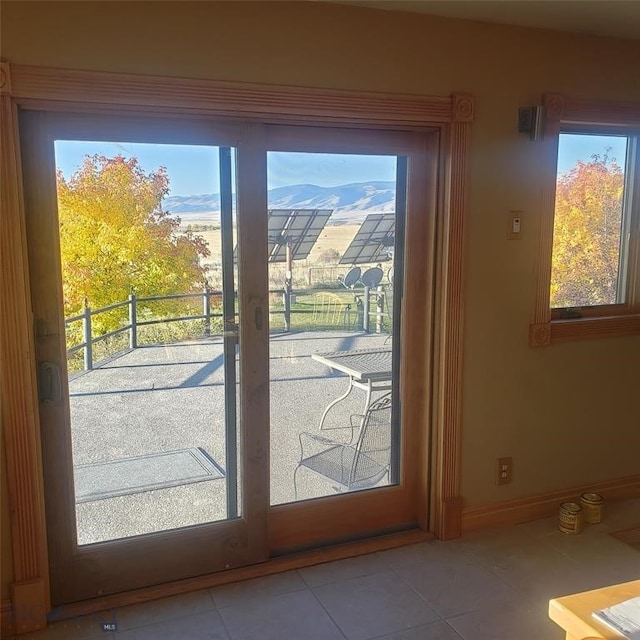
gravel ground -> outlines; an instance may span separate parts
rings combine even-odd
[[[224,384],[222,346],[219,337],[172,344],[141,347],[115,357],[93,370],[74,377],[70,383],[74,464],[92,463],[194,447],[202,447],[222,468],[226,468],[224,422]],[[300,455],[298,435],[303,431],[317,432],[322,413],[328,404],[347,390],[348,378],[313,360],[310,354],[382,346],[385,336],[346,332],[323,332],[316,331],[273,335],[270,342],[271,400],[271,504],[294,501],[293,473]],[[226,515],[226,479],[219,479],[77,504],[79,544],[118,538],[224,519]],[[298,474],[298,500],[334,494],[337,488],[303,468]],[[349,414],[362,413],[365,392],[355,389],[345,401],[336,406],[328,417],[327,426],[349,426]],[[351,435],[348,429],[324,434],[339,439]]]

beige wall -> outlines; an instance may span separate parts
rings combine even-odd
[[[466,322],[463,403],[463,467],[462,494],[468,506],[639,473],[640,440],[638,394],[639,337],[574,343],[533,351],[527,346],[541,187],[538,146],[516,132],[517,107],[535,104],[543,91],[557,91],[583,97],[640,101],[640,42],[617,40],[467,22],[318,3],[174,2],[42,3],[2,2],[2,57],[15,63],[265,83],[438,95],[464,90],[477,96],[477,109],[472,138],[467,246]],[[514,484],[494,486],[494,459],[509,455],[514,457]],[[523,233],[519,241],[506,241],[506,211],[523,210]],[[3,512],[3,538],[7,531]]]

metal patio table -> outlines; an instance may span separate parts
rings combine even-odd
[[[336,405],[347,398],[354,387],[366,391],[366,397],[363,415],[370,406],[372,393],[376,391],[387,391],[392,389],[392,349],[388,347],[377,348],[333,352],[310,355],[313,359],[336,371],[347,374],[349,380],[348,387],[345,393],[330,403],[325,410],[320,421],[320,429],[324,429],[324,422],[330,410]]]

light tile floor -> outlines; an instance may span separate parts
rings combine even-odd
[[[85,640],[97,638],[116,640],[396,640],[562,640],[565,634],[547,618],[547,606],[550,598],[640,578],[640,553],[607,534],[640,526],[640,498],[609,504],[602,525],[589,525],[579,536],[569,536],[558,531],[555,518],[474,533],[450,542],[435,541],[367,555],[99,613],[81,619],[55,623],[49,630],[25,636],[28,640]],[[99,623],[117,621],[118,632],[104,634]]]

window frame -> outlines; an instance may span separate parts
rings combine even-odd
[[[542,138],[543,180],[539,251],[537,259],[535,301],[529,332],[529,346],[538,347],[573,340],[619,336],[640,335],[640,103],[610,103],[598,101],[573,99],[559,94],[543,94],[543,105],[545,112],[545,124]],[[629,187],[625,195],[625,213],[629,222],[628,228],[625,302],[613,304],[577,308],[577,316],[570,313],[570,308],[550,308],[550,297],[559,138],[561,133],[607,133],[627,136],[630,141],[624,178]]]

